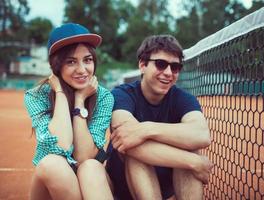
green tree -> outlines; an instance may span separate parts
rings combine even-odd
[[[248,9],[246,14],[249,14],[263,7],[264,7],[264,0],[252,0],[252,6]]]
[[[125,59],[131,62],[135,65],[136,63],[136,51],[140,44],[144,38],[150,35],[157,34],[167,34],[172,33],[172,27],[170,27],[174,19],[169,12],[167,6],[169,1],[165,0],[158,1],[152,0],[140,0],[138,5],[133,16],[130,17],[128,21],[128,26],[126,31],[124,34],[124,38],[126,38],[126,42],[123,45],[122,51]]]
[[[8,36],[8,33],[10,36],[10,32],[16,33],[22,29],[24,29],[25,22],[24,18],[29,12],[29,8],[27,4],[27,0],[1,0],[0,3],[0,18],[1,30],[0,28],[1,34],[2,39],[6,39],[4,38]]]
[[[202,2],[202,7],[204,8],[203,13],[203,23],[204,37],[209,35],[227,26],[236,21],[244,16],[245,16],[246,10],[245,6],[240,2],[242,1],[229,0],[215,1],[209,0],[205,0],[207,1]]]
[[[0,53],[0,63],[7,68],[3,70],[6,71],[11,60],[13,60],[19,54],[23,53],[27,47],[23,43],[27,42],[27,35],[25,27],[25,17],[29,12],[29,8],[27,4],[27,0],[1,0],[0,3]]]
[[[186,16],[182,17],[178,20],[177,21],[176,37],[179,41],[182,44],[183,48],[187,48],[191,47],[194,43],[194,41],[196,41],[202,39],[203,35],[202,29],[201,28],[199,24],[201,23],[200,19],[196,11],[195,7],[193,7],[189,16]]]
[[[183,45],[184,48],[188,48],[190,47],[200,40],[218,31],[236,21],[240,19],[249,13],[245,7],[240,0],[224,0],[220,1],[208,0],[188,0],[190,1],[184,0],[186,1],[182,1],[182,6],[189,14],[177,20],[177,37]]]
[[[120,27],[125,24],[129,15],[131,8],[131,4],[124,0],[111,0],[107,1],[101,0],[66,0],[67,4],[65,10],[65,22],[72,22],[79,23],[89,28],[90,32],[95,32],[103,37],[103,44],[100,49],[113,57],[120,58],[120,47],[119,43],[122,39],[119,34]]]
[[[50,31],[52,30],[53,26],[50,20],[49,20],[45,18],[38,17],[29,21],[27,27],[28,25],[28,34],[29,38],[32,42],[32,39],[34,43],[40,45],[46,44],[49,36]]]

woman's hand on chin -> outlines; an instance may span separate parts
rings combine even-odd
[[[98,82],[96,76],[92,76],[90,80],[88,82],[87,86],[85,88],[78,90],[76,90],[75,94],[75,98],[82,99],[84,100],[89,97],[96,93],[98,86]]]

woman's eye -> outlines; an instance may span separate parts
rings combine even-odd
[[[85,63],[92,63],[93,61],[94,60],[90,57],[86,58],[84,60]]]
[[[67,60],[66,63],[68,65],[74,65],[75,63],[75,61],[73,60]]]

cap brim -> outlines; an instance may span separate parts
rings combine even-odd
[[[76,43],[88,43],[95,48],[99,46],[101,44],[102,40],[101,36],[100,36],[96,34],[81,34],[83,35],[79,35],[66,38],[59,40],[52,45],[49,50],[49,55],[53,54],[56,51],[65,46]]]

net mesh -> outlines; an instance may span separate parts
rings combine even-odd
[[[196,96],[201,104],[203,111],[208,121],[212,142],[208,148],[203,150],[203,154],[207,155],[214,164],[209,183],[205,188],[205,199],[257,199],[264,200],[264,112],[264,27],[259,27],[244,34],[240,35],[210,49],[207,49],[194,57],[188,58],[184,61],[184,69],[181,73],[177,85],[187,90]]]

